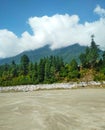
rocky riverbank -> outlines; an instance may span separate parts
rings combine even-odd
[[[86,87],[101,87],[105,86],[105,81],[101,82],[89,81],[91,82],[82,82],[76,83],[78,82],[63,83],[59,83],[49,84],[45,84],[31,85],[26,85],[14,86],[2,87],[1,85],[0,90],[0,92],[17,91],[15,92],[21,91],[25,92],[30,91],[42,90],[47,89],[69,89],[73,88]]]

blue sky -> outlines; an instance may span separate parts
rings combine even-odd
[[[28,27],[26,20],[27,21],[29,17],[34,16],[32,17],[36,16],[40,17],[46,15],[51,16],[55,14],[63,14],[67,13],[71,15],[74,14],[78,14],[80,18],[80,22],[82,23],[86,21],[92,21],[96,20],[98,16],[93,13],[93,10],[96,6],[98,3],[101,7],[105,8],[105,0],[0,0],[0,29],[4,29],[5,28],[14,32],[18,35],[20,36],[22,32],[23,32],[28,29],[29,29],[29,25]]]
[[[44,25],[46,20],[51,21],[53,20],[53,16],[55,16],[54,19],[61,21],[63,20],[61,19],[68,19],[69,16],[72,21],[74,20],[78,26],[79,24],[78,28],[80,28],[80,26],[85,26],[83,27],[89,26],[96,22],[97,20],[97,26],[99,26],[98,22],[103,23],[105,19],[101,15],[99,15],[100,12],[104,14],[105,6],[105,0],[0,0],[0,28],[2,35],[0,35],[0,43],[2,50],[1,49],[0,57],[4,57],[13,56],[23,51],[28,50],[27,45],[29,44],[24,45],[23,49],[19,50],[19,47],[16,46],[20,46],[22,45],[17,45],[20,40],[23,47],[23,42],[25,38],[29,40],[29,38],[31,43],[33,40],[37,42],[36,45],[37,44],[41,44],[35,48],[31,44],[29,48],[30,49],[36,49],[43,46],[48,42],[52,41],[51,45],[51,48],[57,48],[61,47],[59,45],[53,46],[52,47],[53,43],[57,42],[57,41],[49,39],[45,40],[49,31],[50,30],[51,32],[51,29],[45,30],[45,28],[44,27],[44,32],[48,31],[47,32],[46,36],[42,35],[43,31],[41,28],[37,31],[36,31],[39,26],[43,27],[41,23],[39,25],[40,19]],[[10,54],[11,50],[7,51],[9,52],[7,54],[6,48],[10,45],[12,49],[17,47],[12,54]],[[39,38],[40,39],[38,35],[34,35],[40,33],[43,38],[45,39],[39,42],[39,39],[38,42],[37,41],[35,37]],[[58,41],[58,44],[62,44],[61,48],[62,47],[64,46],[64,42],[66,42],[67,41],[62,41],[60,42]],[[66,28],[67,31],[66,24],[61,30],[62,30]],[[12,43],[15,38],[17,42],[13,44],[14,43]],[[75,42],[81,42],[82,44],[82,39]],[[4,39],[5,36],[8,36],[8,39]],[[61,34],[60,33],[55,36],[53,37],[56,37]],[[34,19],[35,17],[39,18],[38,20]],[[93,11],[97,8],[98,11]],[[57,25],[56,25],[55,30],[56,32],[57,26]],[[9,38],[9,45],[7,42]],[[70,39],[67,38],[69,43]],[[68,42],[65,46],[69,45]],[[47,18],[43,17],[47,15]],[[69,29],[71,25],[67,27]],[[37,27],[36,28],[36,24],[38,23]],[[73,40],[71,40],[70,45],[72,41],[73,43]],[[102,22],[101,18],[101,16],[103,20]],[[86,22],[87,23],[89,24],[87,26]],[[52,26],[51,22],[50,24],[50,25]],[[90,33],[94,33],[94,30],[93,32]],[[74,17],[74,16],[78,16],[76,17]],[[85,32],[88,30],[84,29],[86,30]],[[72,17],[73,15],[73,20]],[[43,42],[44,44],[41,43]]]

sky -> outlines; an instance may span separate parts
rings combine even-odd
[[[0,0],[0,58],[4,58],[14,56],[24,51],[37,49],[46,45],[49,45],[51,49],[55,49],[65,47],[73,44],[78,43],[81,45],[89,46],[91,41],[91,35],[94,34],[95,36],[94,41],[95,39],[96,44],[98,44],[100,48],[101,49],[105,50],[105,0]]]

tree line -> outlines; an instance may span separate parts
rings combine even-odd
[[[79,59],[80,59],[80,63],[78,65],[78,62],[74,59],[72,59],[70,63],[64,63],[62,57],[54,56],[45,57],[41,59],[40,60],[38,63],[36,61],[35,63],[31,62],[30,61],[29,57],[26,55],[21,56],[20,63],[21,64],[16,64],[13,60],[11,64],[8,64],[0,65],[0,86],[11,86],[18,85],[35,84],[39,84],[48,83],[46,84],[57,82],[79,81],[80,81],[88,70],[92,70],[94,77],[93,81],[94,80],[105,80],[105,52],[100,51],[99,46],[97,46],[93,38],[92,39],[90,47],[87,47],[84,53],[80,54]]]
[[[76,60],[73,59],[70,64],[66,64],[64,63],[62,58],[57,56],[51,56],[40,59],[39,63],[35,62],[35,63],[30,62],[30,61],[27,55],[24,55],[21,57],[20,64],[16,64],[13,60],[11,64],[5,64],[0,66],[0,86],[10,86],[17,85],[30,84],[49,83],[60,82],[64,81],[64,79],[68,81],[70,79],[78,78],[79,76],[78,64],[77,64]]]

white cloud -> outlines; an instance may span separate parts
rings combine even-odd
[[[22,51],[19,44],[19,40],[17,36],[12,32],[5,29],[4,30],[0,30],[0,57],[6,57],[13,56],[21,52]]]
[[[90,45],[90,38],[91,34],[94,34],[96,36],[95,39],[96,43],[103,49],[104,48],[105,40],[105,35],[104,37],[105,31],[105,18],[103,17],[102,16],[99,20],[92,22],[87,22],[87,20],[84,24],[80,24],[79,21],[79,16],[77,15],[71,15],[71,16],[67,14],[63,15],[62,15],[57,14],[50,17],[46,16],[40,17],[33,17],[29,18],[28,23],[30,26],[33,32],[33,35],[29,34],[29,32],[25,31],[21,36],[20,38],[18,37],[12,32],[8,30],[0,30],[0,57],[6,57],[13,56],[20,53],[20,52],[28,50],[33,50],[41,47],[47,44],[49,44],[52,49],[60,48],[66,46],[76,43],[80,43],[82,45]],[[98,13],[101,12],[101,14],[104,14],[104,9],[102,9],[97,6],[94,11]]]
[[[94,10],[95,13],[102,17],[105,17],[105,9],[101,8],[100,5],[97,5],[97,6]]]

